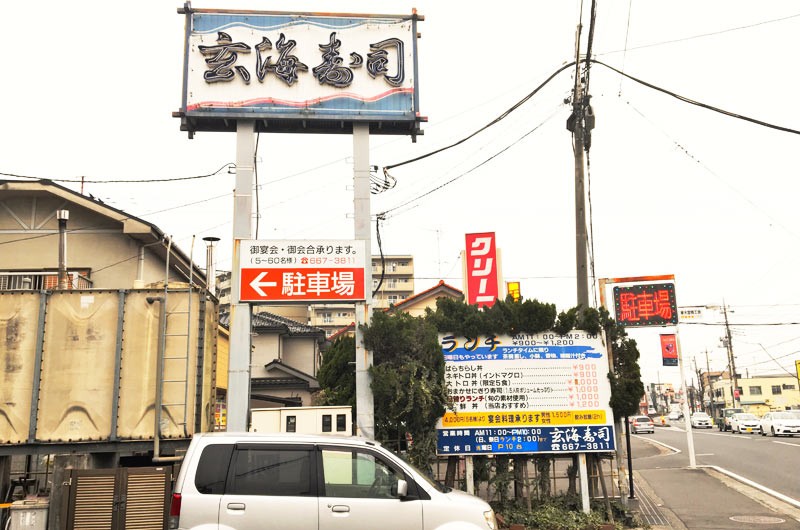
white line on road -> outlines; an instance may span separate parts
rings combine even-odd
[[[781,500],[797,508],[800,508],[800,501],[794,499],[759,484],[727,470],[713,465],[706,465],[697,467],[704,467],[713,469],[734,479],[757,489],[765,493]]]
[[[800,444],[791,443],[779,441],[773,441],[773,443],[777,443],[779,444],[797,447],[800,447]]]

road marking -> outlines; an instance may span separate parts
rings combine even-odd
[[[774,440],[773,443],[777,443],[779,444],[797,447],[800,447],[800,444],[791,443]]]
[[[715,453],[699,453],[694,456],[715,456]]]
[[[711,468],[734,479],[757,489],[765,493],[781,500],[791,505],[796,508],[800,508],[800,501],[799,501],[775,491],[727,470],[713,465],[704,465],[699,467]]]

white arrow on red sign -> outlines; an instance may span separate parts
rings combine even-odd
[[[264,271],[254,278],[250,285],[261,297],[266,297],[266,293],[260,288],[264,287],[277,287],[277,282],[262,281],[262,279],[268,275],[268,271]]]

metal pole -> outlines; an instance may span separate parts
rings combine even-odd
[[[628,458],[627,462],[628,466],[629,490],[629,499],[635,499],[634,488],[634,484],[632,463],[631,452],[631,438],[629,416],[625,415],[625,427],[626,443]]]
[[[688,389],[686,382],[685,372],[680,343],[678,328],[676,325],[675,330],[677,352],[681,381],[683,388],[683,403],[682,408],[684,419],[689,456],[690,468],[696,468],[696,459],[690,417],[690,413],[688,403]]]
[[[374,398],[371,387],[371,377],[369,370],[373,363],[373,355],[364,345],[361,326],[369,324],[371,320],[372,284],[371,251],[370,169],[369,164],[369,124],[353,124],[354,194],[354,231],[355,239],[364,241],[367,263],[365,269],[365,301],[356,303],[356,323],[355,332],[356,354],[356,418],[357,434],[370,439],[374,439]]]
[[[68,289],[69,286],[66,259],[67,261],[67,246],[66,233],[67,221],[69,217],[69,210],[57,210],[57,215],[59,231],[58,267],[58,289],[63,290]]]
[[[236,138],[236,183],[234,192],[233,231],[233,262],[231,278],[230,339],[229,367],[227,397],[227,431],[246,431],[249,408],[251,343],[251,314],[249,304],[240,302],[239,255],[241,240],[252,239],[253,191],[255,140],[255,122],[251,120],[238,120]]]

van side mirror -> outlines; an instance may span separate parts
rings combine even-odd
[[[407,480],[399,479],[396,484],[392,486],[392,496],[396,497],[401,499],[406,497],[408,494],[408,485]]]

